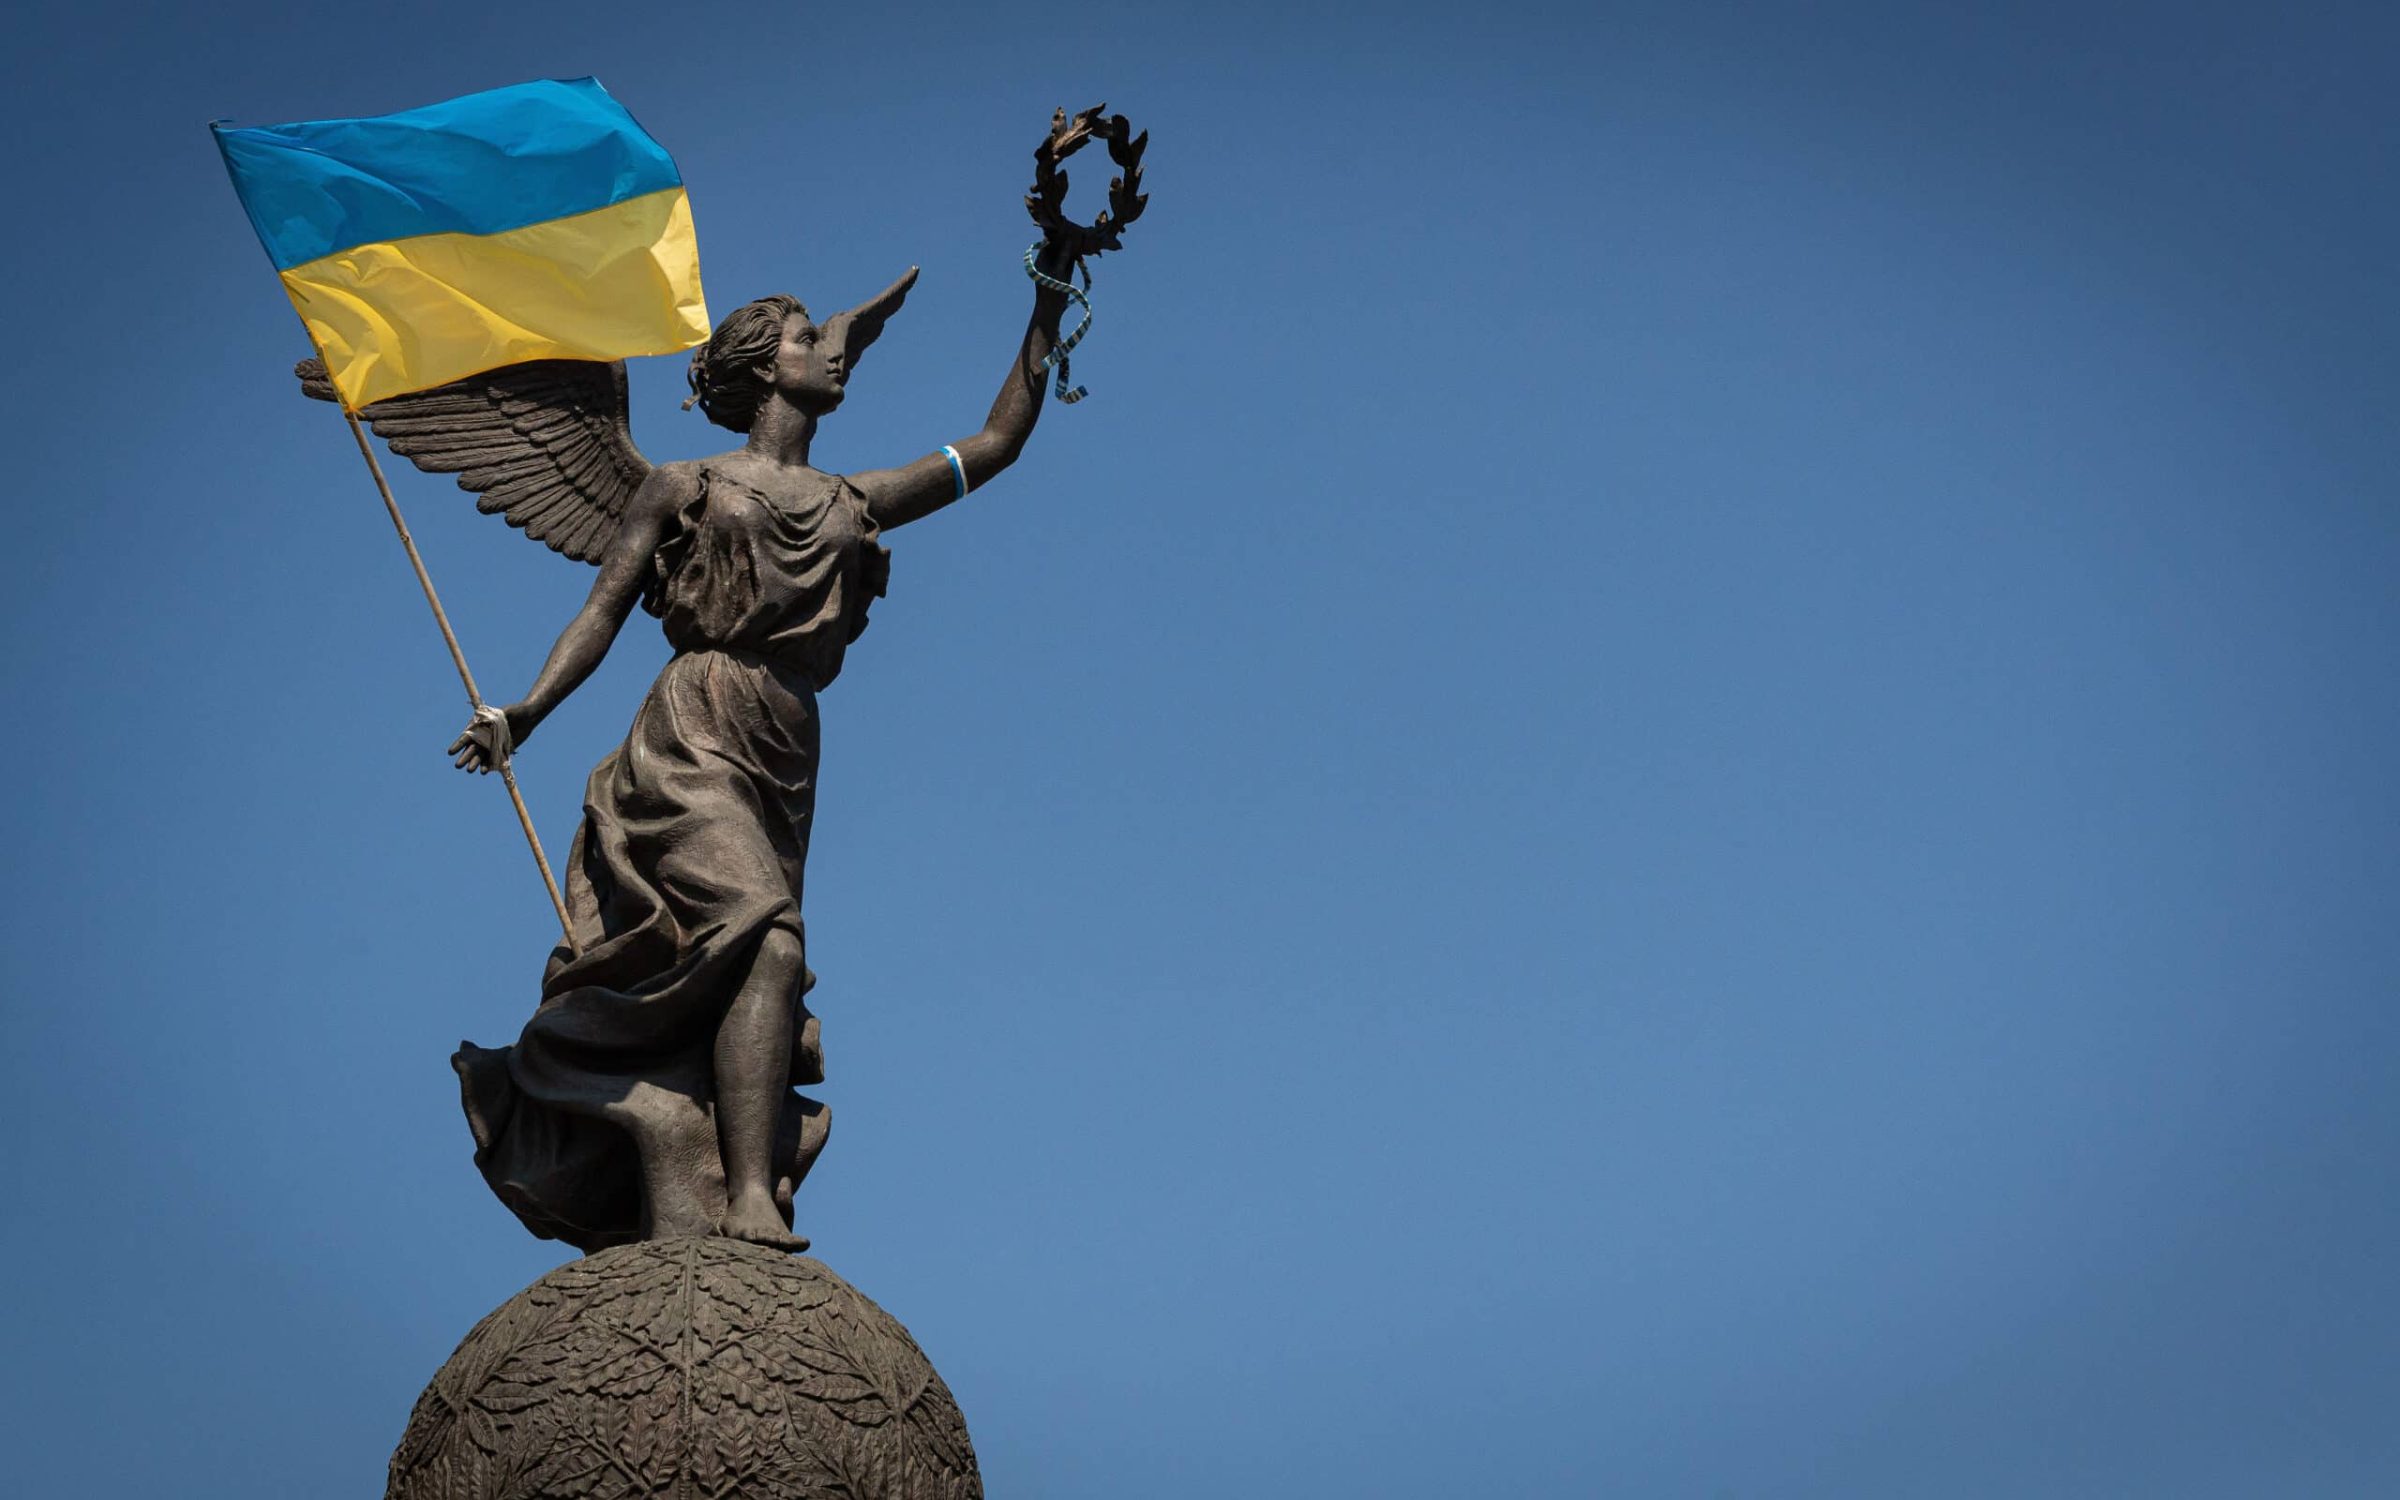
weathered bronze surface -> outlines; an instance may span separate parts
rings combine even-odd
[[[607,1500],[689,1495],[734,1500],[846,1497],[850,1500],[979,1500],[983,1489],[965,1425],[950,1392],[903,1327],[821,1263],[719,1237],[656,1241],[604,1251],[553,1270],[486,1318],[464,1340],[420,1398],[390,1465],[387,1500],[530,1500],[558,1495]]]
[[[949,446],[902,466],[838,476],[810,465],[812,439],[918,274],[820,323],[792,296],[761,298],[730,313],[690,361],[691,405],[747,442],[712,458],[652,466],[631,440],[623,364],[542,360],[370,405],[361,415],[394,452],[478,495],[478,507],[600,573],[521,701],[479,713],[448,749],[463,770],[497,769],[598,666],[637,604],[658,618],[674,650],[617,748],[591,772],[564,890],[571,938],[551,951],[534,1015],[510,1046],[461,1045],[454,1058],[479,1170],[530,1231],[586,1250],[484,1320],[425,1391],[391,1468],[389,1500],[526,1500],[549,1496],[709,1496],[721,1500],[977,1500],[982,1490],[963,1420],[945,1387],[902,1328],[818,1262],[794,1258],[793,1195],[827,1140],[827,1110],[794,1090],[824,1077],[801,906],[819,763],[818,693],[833,683],[891,573],[883,536],[951,504],[1013,464],[1036,425],[1072,273],[1139,215],[1142,137],[1097,109],[1054,116],[1025,205],[1043,232],[1031,321],[983,426]],[[1087,226],[1066,219],[1063,159],[1098,138],[1120,165],[1107,212]],[[297,367],[306,393],[332,400],[321,365]]]
[[[534,1016],[510,1047],[461,1046],[454,1059],[479,1168],[532,1233],[590,1250],[652,1237],[719,1233],[790,1251],[808,1245],[791,1230],[793,1194],[827,1139],[827,1110],[791,1087],[823,1080],[819,1025],[800,998],[810,986],[800,906],[819,755],[816,694],[833,681],[890,574],[882,536],[958,499],[956,473],[940,451],[900,467],[834,476],[808,463],[819,421],[839,406],[860,360],[914,284],[914,269],[865,304],[817,323],[795,297],[767,297],[733,311],[691,360],[692,403],[748,443],[714,458],[652,466],[632,442],[622,364],[528,362],[366,408],[372,430],[424,470],[455,474],[481,507],[601,573],[524,698],[504,709],[509,740],[519,747],[600,662],[636,603],[659,618],[676,652],[637,714],[624,745],[592,771],[565,892],[580,951],[554,950]],[[1031,322],[983,427],[953,443],[969,486],[980,486],[1015,461],[1041,414],[1043,362],[1057,340],[1064,295],[1037,287]],[[474,723],[449,747],[462,769],[491,770],[507,752],[493,724]],[[1038,262],[1053,277],[1070,274],[1074,255],[1051,246]],[[297,367],[307,393],[330,398],[319,366]]]

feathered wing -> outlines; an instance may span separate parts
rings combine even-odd
[[[630,436],[626,372],[621,361],[542,360],[508,366],[425,391],[387,398],[363,408],[360,415],[393,451],[427,472],[456,474],[459,487],[476,494],[479,511],[502,514],[508,523],[573,560],[599,563],[633,495],[652,469]],[[336,398],[320,361],[311,357],[294,366],[305,395],[329,401]]]

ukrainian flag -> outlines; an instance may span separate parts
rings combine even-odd
[[[593,78],[525,83],[385,116],[236,129],[212,126],[238,194],[346,405],[351,408],[528,359],[605,359],[690,349],[710,335],[689,204],[673,160]]]

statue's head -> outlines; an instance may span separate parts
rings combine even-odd
[[[901,305],[919,273],[915,267],[873,299],[818,325],[797,298],[780,294],[749,302],[723,318],[706,344],[693,352],[688,377],[694,395],[686,406],[697,403],[712,422],[737,432],[748,432],[760,408],[776,394],[807,415],[820,416],[838,407],[861,356]]]

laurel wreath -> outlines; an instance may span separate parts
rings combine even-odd
[[[1135,134],[1125,116],[1103,116],[1104,103],[1070,116],[1061,108],[1054,111],[1048,134],[1035,150],[1036,180],[1023,201],[1044,238],[1026,251],[1023,264],[1027,275],[1039,285],[1063,295],[1082,309],[1078,325],[1059,339],[1042,361],[1043,370],[1055,370],[1055,396],[1066,405],[1080,402],[1088,393],[1084,387],[1070,384],[1070,356],[1092,324],[1090,259],[1121,246],[1121,233],[1146,208],[1147,196],[1140,191],[1142,155],[1147,145],[1147,131]],[[1106,141],[1111,159],[1121,170],[1110,182],[1108,207],[1090,225],[1075,223],[1064,210],[1070,180],[1061,163],[1095,138]],[[1072,274],[1080,274],[1084,289],[1078,290],[1071,281],[1049,276],[1037,267],[1037,255],[1047,246],[1059,247],[1071,255]]]
[[[1048,243],[1066,248],[1078,261],[1121,248],[1121,232],[1143,213],[1148,197],[1141,192],[1141,158],[1147,144],[1147,131],[1135,135],[1125,115],[1104,116],[1105,102],[1069,117],[1062,107],[1054,112],[1049,133],[1035,150],[1036,178],[1024,201],[1030,215]],[[1080,224],[1067,217],[1065,203],[1070,181],[1062,163],[1094,139],[1104,140],[1119,172],[1109,183],[1109,205],[1090,225]]]

